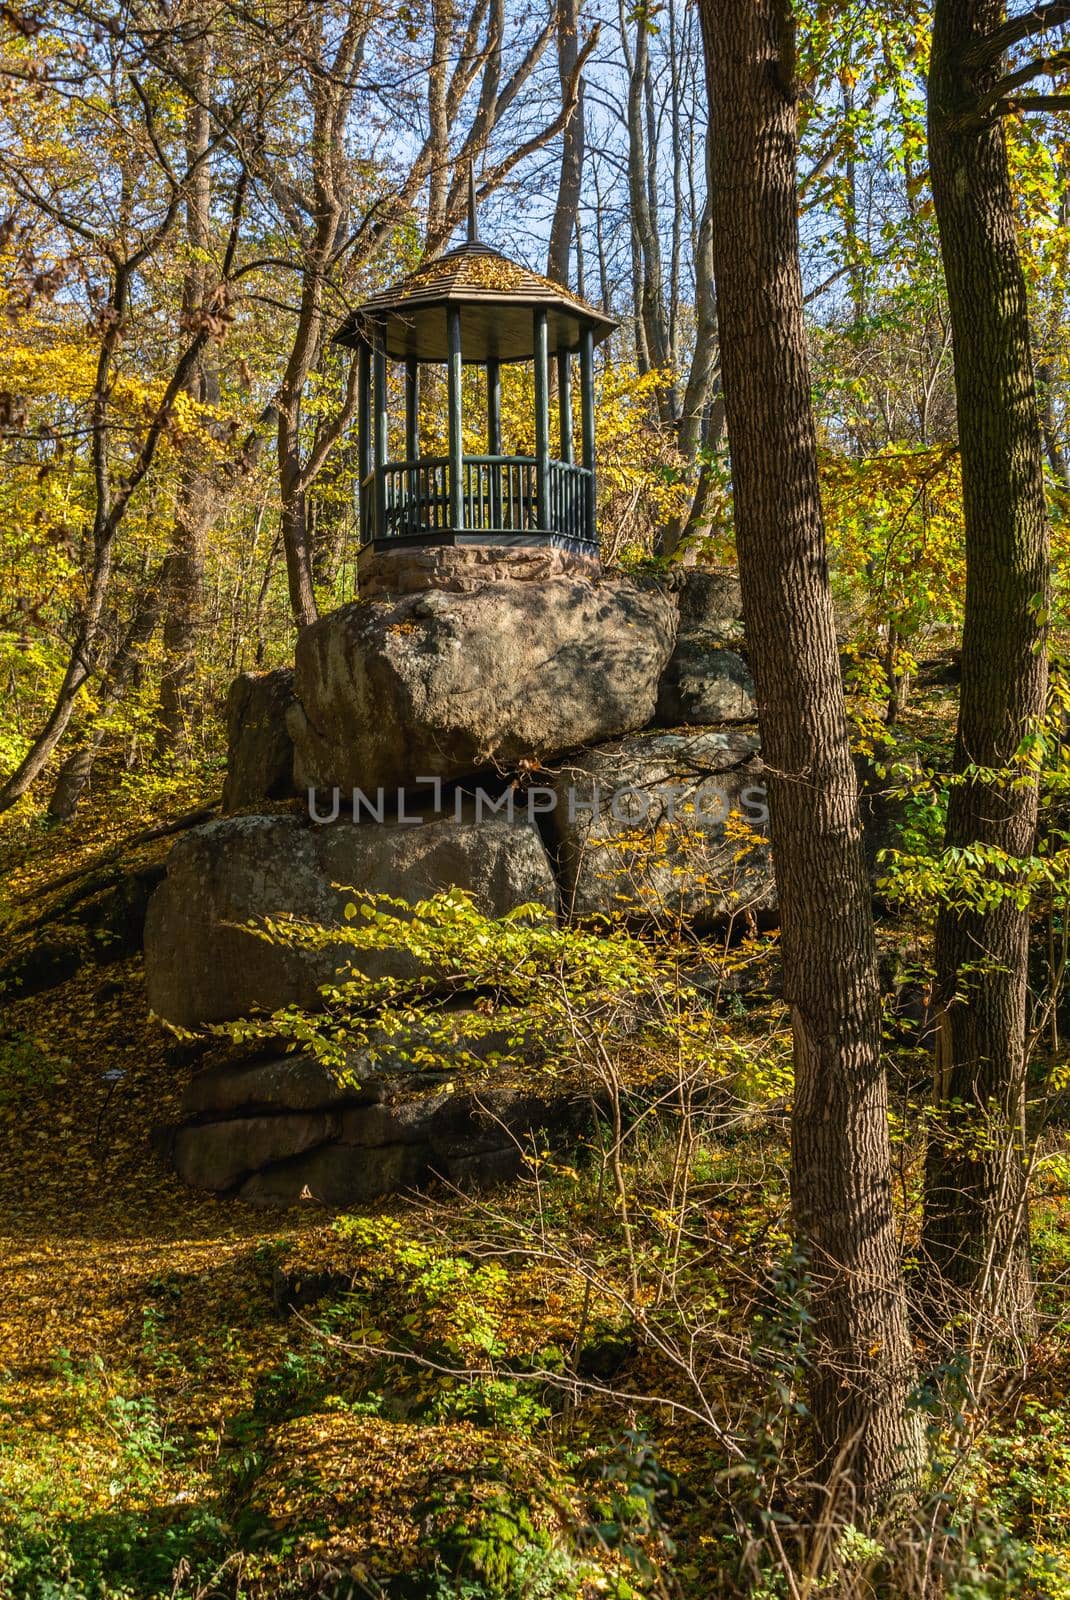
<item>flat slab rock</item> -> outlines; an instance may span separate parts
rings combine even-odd
[[[400,1095],[380,1081],[381,1098],[327,1109],[236,1115],[186,1123],[171,1136],[171,1156],[177,1171],[190,1186],[235,1196],[253,1205],[288,1207],[306,1200],[336,1209],[361,1204],[400,1190],[419,1187],[437,1178],[459,1186],[503,1181],[519,1172],[532,1137],[559,1144],[579,1132],[589,1119],[589,1103],[583,1098],[521,1090],[491,1082],[469,1089],[451,1081],[420,1091]]]
[[[417,825],[338,822],[322,826],[294,816],[243,816],[224,819],[188,833],[171,851],[165,879],[150,900],[145,927],[145,961],[149,1006],[163,1019],[186,1029],[292,1005],[316,1010],[321,986],[330,982],[353,952],[343,939],[326,948],[294,949],[267,942],[242,926],[259,918],[292,918],[344,930],[346,905],[360,895],[388,894],[412,903],[454,886],[467,890],[484,913],[498,917],[525,901],[557,907],[556,881],[538,833],[524,818],[484,817],[476,823],[443,816]],[[363,952],[354,963],[371,976],[404,976],[416,970],[412,957],[402,952]]]
[[[362,598],[399,595],[432,589],[458,592],[474,590],[489,582],[505,580],[535,583],[562,576],[599,577],[601,570],[597,558],[544,546],[499,546],[482,544],[462,546],[401,546],[395,550],[376,550],[367,546],[358,557],[359,589]]]
[[[545,1019],[516,1012],[493,1027],[469,1009],[459,1008],[437,1014],[434,1030],[411,1024],[390,1034],[374,1030],[368,1044],[348,1051],[344,1073],[333,1072],[312,1054],[300,1053],[249,1061],[217,1060],[196,1073],[187,1086],[182,1099],[183,1114],[196,1119],[258,1115],[264,1113],[303,1112],[382,1104],[387,1096],[387,1085],[418,1079],[425,1084],[433,1079],[425,1060],[428,1048],[434,1051],[440,1076],[455,1075],[465,1061],[493,1065],[501,1055],[533,1065],[545,1064],[549,1054]]]
[[[295,775],[299,789],[394,790],[423,778],[453,780],[563,753],[644,726],[654,715],[659,679],[675,643],[678,613],[672,597],[657,586],[614,577],[592,579],[562,574],[540,582],[494,581],[465,592],[435,590],[349,604],[301,631],[296,648],[295,703],[286,719],[295,745]]]

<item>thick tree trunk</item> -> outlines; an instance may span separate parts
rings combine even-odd
[[[1034,387],[1026,293],[1017,244],[1015,215],[1002,124],[977,112],[978,99],[999,76],[1000,64],[971,70],[965,53],[1004,20],[1001,0],[937,0],[929,81],[929,153],[952,325],[963,488],[967,570],[961,694],[954,766],[961,776],[981,767],[1003,775],[992,782],[969,778],[952,789],[946,836],[948,846],[986,845],[1019,858],[1033,852],[1038,791],[1014,759],[1024,739],[1040,725],[1047,695],[1045,646],[1049,556],[1042,473],[1043,441]],[[1006,900],[986,915],[945,910],[937,921],[935,997],[938,1010],[935,1117],[927,1162],[924,1242],[946,1285],[970,1291],[973,1312],[990,1331],[1028,1338],[1033,1316],[1024,1145],[1028,914]]]
[[[810,1402],[825,1475],[845,1474],[862,1501],[873,1502],[914,1478],[920,1462],[920,1427],[909,1403],[914,1374],[892,1201],[886,1086],[880,1058],[880,1008],[869,890],[864,865],[855,773],[849,745],[825,552],[798,252],[796,192],[796,118],[791,14],[787,0],[702,0],[713,104],[714,242],[722,370],[732,464],[743,602],[757,687],[781,917],[785,993],[791,1005],[795,1063],[791,1179],[795,1228],[809,1267],[813,1335]]]

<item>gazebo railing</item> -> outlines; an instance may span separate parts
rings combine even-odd
[[[365,539],[413,538],[460,533],[474,535],[548,533],[593,544],[595,540],[590,488],[591,470],[573,463],[553,461],[548,462],[546,505],[539,504],[537,460],[529,456],[465,456],[462,461],[462,529],[451,525],[449,457],[432,457],[383,465],[361,483],[365,506],[363,533]]]

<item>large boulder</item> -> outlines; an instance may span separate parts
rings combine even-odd
[[[262,674],[242,673],[232,681],[226,702],[227,772],[223,793],[223,810],[230,812],[268,800],[283,799],[295,794],[293,744],[286,723],[287,713],[294,700],[294,670],[284,667]]]
[[[703,726],[754,719],[756,712],[753,680],[740,650],[743,638],[742,607],[738,576],[734,572],[692,567],[679,574],[675,591],[680,617],[676,646],[660,680],[655,719],[659,724],[672,727],[683,725]]]
[[[742,598],[738,575],[734,570],[696,567],[685,569],[679,574],[675,589],[680,618],[679,638],[691,640],[704,639],[712,643],[732,643],[742,637]]]
[[[674,646],[677,612],[670,597],[658,587],[621,578],[593,580],[563,574],[540,582],[496,581],[467,592],[431,591],[349,604],[303,630],[296,645],[296,703],[288,716],[296,754],[295,773],[300,788],[376,791],[412,785],[420,777],[449,780],[553,756],[644,726],[654,714],[658,681]]]
[[[753,720],[756,714],[753,681],[748,667],[738,652],[701,642],[678,643],[659,685],[656,718],[660,724],[672,727],[687,725],[707,726],[721,723]]]
[[[318,1007],[320,987],[331,980],[352,950],[343,940],[323,948],[295,949],[268,942],[244,929],[249,920],[294,918],[342,929],[346,904],[361,895],[388,894],[411,903],[454,886],[470,892],[481,910],[497,917],[525,901],[556,906],[556,883],[545,851],[535,828],[521,819],[439,817],[412,825],[339,822],[319,827],[295,816],[243,816],[220,820],[188,834],[171,851],[166,878],[150,902],[144,934],[149,1005],[164,1019],[185,1029],[288,1006]],[[357,965],[371,976],[414,972],[413,958],[399,952],[361,952]]]
[[[241,1180],[261,1168],[320,1146],[339,1133],[342,1119],[332,1112],[307,1112],[295,1114],[247,1117],[179,1128],[175,1137],[172,1156],[177,1173],[192,1187],[220,1192],[231,1189]]]
[[[313,1055],[293,1054],[246,1061],[217,1060],[196,1073],[185,1089],[182,1101],[183,1112],[195,1117],[240,1115],[247,1116],[264,1113],[330,1110],[342,1105],[375,1097],[373,1089],[356,1079],[334,1073]]]
[[[162,1141],[178,1174],[192,1187],[222,1193],[240,1188],[242,1198],[261,1205],[287,1205],[309,1198],[333,1207],[362,1203],[403,1188],[421,1185],[436,1175],[455,1183],[485,1183],[516,1173],[533,1136],[561,1143],[589,1121],[590,1099],[563,1088],[522,1089],[484,1074],[468,1085],[459,1075],[388,1072],[361,1086],[324,1085],[323,1106],[294,1109],[281,1102],[265,1105],[264,1089],[246,1075],[243,1087],[256,1095],[253,1106],[233,1101],[226,1108],[201,1105],[200,1111]],[[306,1072],[300,1098],[313,1081]],[[243,1084],[238,1077],[231,1086],[241,1096]],[[278,1088],[274,1075],[264,1081]],[[207,1098],[216,1098],[220,1081]]]
[[[771,861],[760,835],[765,822],[765,797],[757,737],[742,730],[705,730],[682,732],[647,732],[593,749],[563,765],[554,779],[555,806],[551,816],[556,832],[564,907],[578,918],[608,917],[705,928],[733,917],[770,911],[776,902]]]

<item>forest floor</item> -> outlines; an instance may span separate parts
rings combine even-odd
[[[775,1085],[748,1121],[695,1152],[688,1232],[703,1231],[697,1266],[662,1300],[650,1289],[652,1335],[623,1313],[631,1262],[620,1250],[619,1222],[584,1165],[548,1164],[537,1178],[473,1202],[447,1193],[375,1205],[343,1219],[312,1209],[268,1213],[192,1194],[151,1149],[150,1130],[177,1118],[184,1071],[146,1007],[140,957],[84,964],[63,983],[5,1005],[0,1035],[0,1600],[209,1600],[209,1596],[412,1596],[416,1600],[553,1600],[564,1595],[792,1593],[785,1566],[805,1566],[800,1334],[805,1321],[787,1229],[785,1096]],[[1069,1164],[1055,1141],[1038,1205],[1035,1237],[1048,1314],[1028,1384],[1012,1383],[994,1409],[938,1436],[936,1457],[959,1468],[939,1515],[955,1528],[960,1572],[946,1594],[1070,1597],[1070,1340],[1062,1284],[1070,1268]],[[0,836],[11,927],[106,859],[137,867],[167,853],[169,838],[143,839],[151,820],[143,797],[96,809],[58,836],[25,818]],[[653,1180],[672,1159],[672,1140],[653,1133],[631,1151],[638,1252],[653,1283],[666,1226]],[[882,1553],[862,1541],[842,1555],[858,1583],[821,1592],[866,1595]],[[759,1507],[773,1499],[792,1561],[775,1561]],[[705,1326],[712,1355],[696,1360],[674,1318],[686,1298],[691,1328]],[[193,783],[168,801],[175,818],[205,802]],[[906,1137],[899,1146],[907,1197],[913,1157]]]

